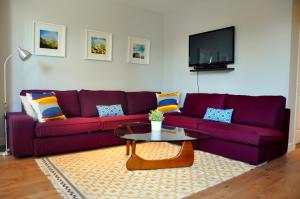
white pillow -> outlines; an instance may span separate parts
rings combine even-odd
[[[29,102],[27,97],[25,96],[20,96],[21,101],[27,115],[33,118],[34,121],[37,121],[37,115],[34,110],[30,103]]]

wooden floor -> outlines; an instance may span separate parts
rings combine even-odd
[[[55,191],[50,182],[47,178],[41,171],[35,162],[34,158],[20,159],[16,159],[12,157],[0,157],[0,199],[19,199],[23,198],[30,199],[43,199],[61,198],[59,194]]]
[[[263,166],[237,177],[201,192],[194,194],[187,198],[191,199],[206,198],[217,199],[221,198],[240,199],[266,198],[279,199],[300,199],[300,148]],[[56,198],[60,198],[59,194],[55,191],[50,182],[42,173],[36,164],[34,158],[20,159],[16,159],[12,157],[0,157],[0,199],[35,198],[45,198],[49,199]]]

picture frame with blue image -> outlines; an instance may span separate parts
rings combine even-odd
[[[33,45],[34,53],[35,55],[52,56],[65,57],[66,43],[66,26],[42,22],[38,21],[34,21],[33,24],[34,33],[33,38]]]
[[[149,64],[150,56],[150,40],[142,38],[134,37],[129,37],[128,40],[128,63],[137,64]]]

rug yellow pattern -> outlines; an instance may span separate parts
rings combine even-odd
[[[170,169],[151,170],[143,171],[128,171],[126,168],[126,162],[128,158],[125,153],[125,146],[118,146],[95,150],[37,159],[36,160],[41,169],[49,178],[56,189],[64,198],[113,199],[136,199],[141,198],[145,199],[164,198],[162,199],[173,198],[182,198],[210,187],[244,173],[256,167],[242,162],[232,160],[219,156],[199,151],[195,151],[195,159],[193,167]],[[142,143],[137,145],[137,154],[146,159],[161,159],[173,157],[178,153],[180,147],[169,143],[160,142],[158,143]]]

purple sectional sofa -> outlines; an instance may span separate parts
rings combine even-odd
[[[10,148],[13,155],[17,157],[34,156],[38,156],[68,152],[95,148],[105,146],[110,146],[124,144],[124,141],[115,136],[113,132],[116,127],[122,123],[129,122],[148,122],[147,113],[151,110],[156,109],[156,97],[155,92],[134,92],[112,91],[94,91],[86,90],[74,91],[55,91],[60,107],[68,119],[54,121],[46,123],[37,123],[23,112],[8,114],[8,127]],[[226,157],[254,164],[258,164],[273,159],[286,153],[288,142],[289,120],[290,112],[285,107],[285,98],[281,96],[247,96],[223,94],[208,94],[200,93],[194,94],[187,94],[181,113],[176,113],[166,114],[164,124],[182,127],[211,134],[211,138],[199,142],[196,149],[205,151]],[[216,108],[233,108],[234,110],[231,124],[201,120],[206,112],[207,107]],[[113,117],[99,118],[95,106],[100,104],[104,105],[121,104],[125,115]],[[27,92],[32,93],[42,93],[50,90],[23,90],[20,95],[25,95]]]

